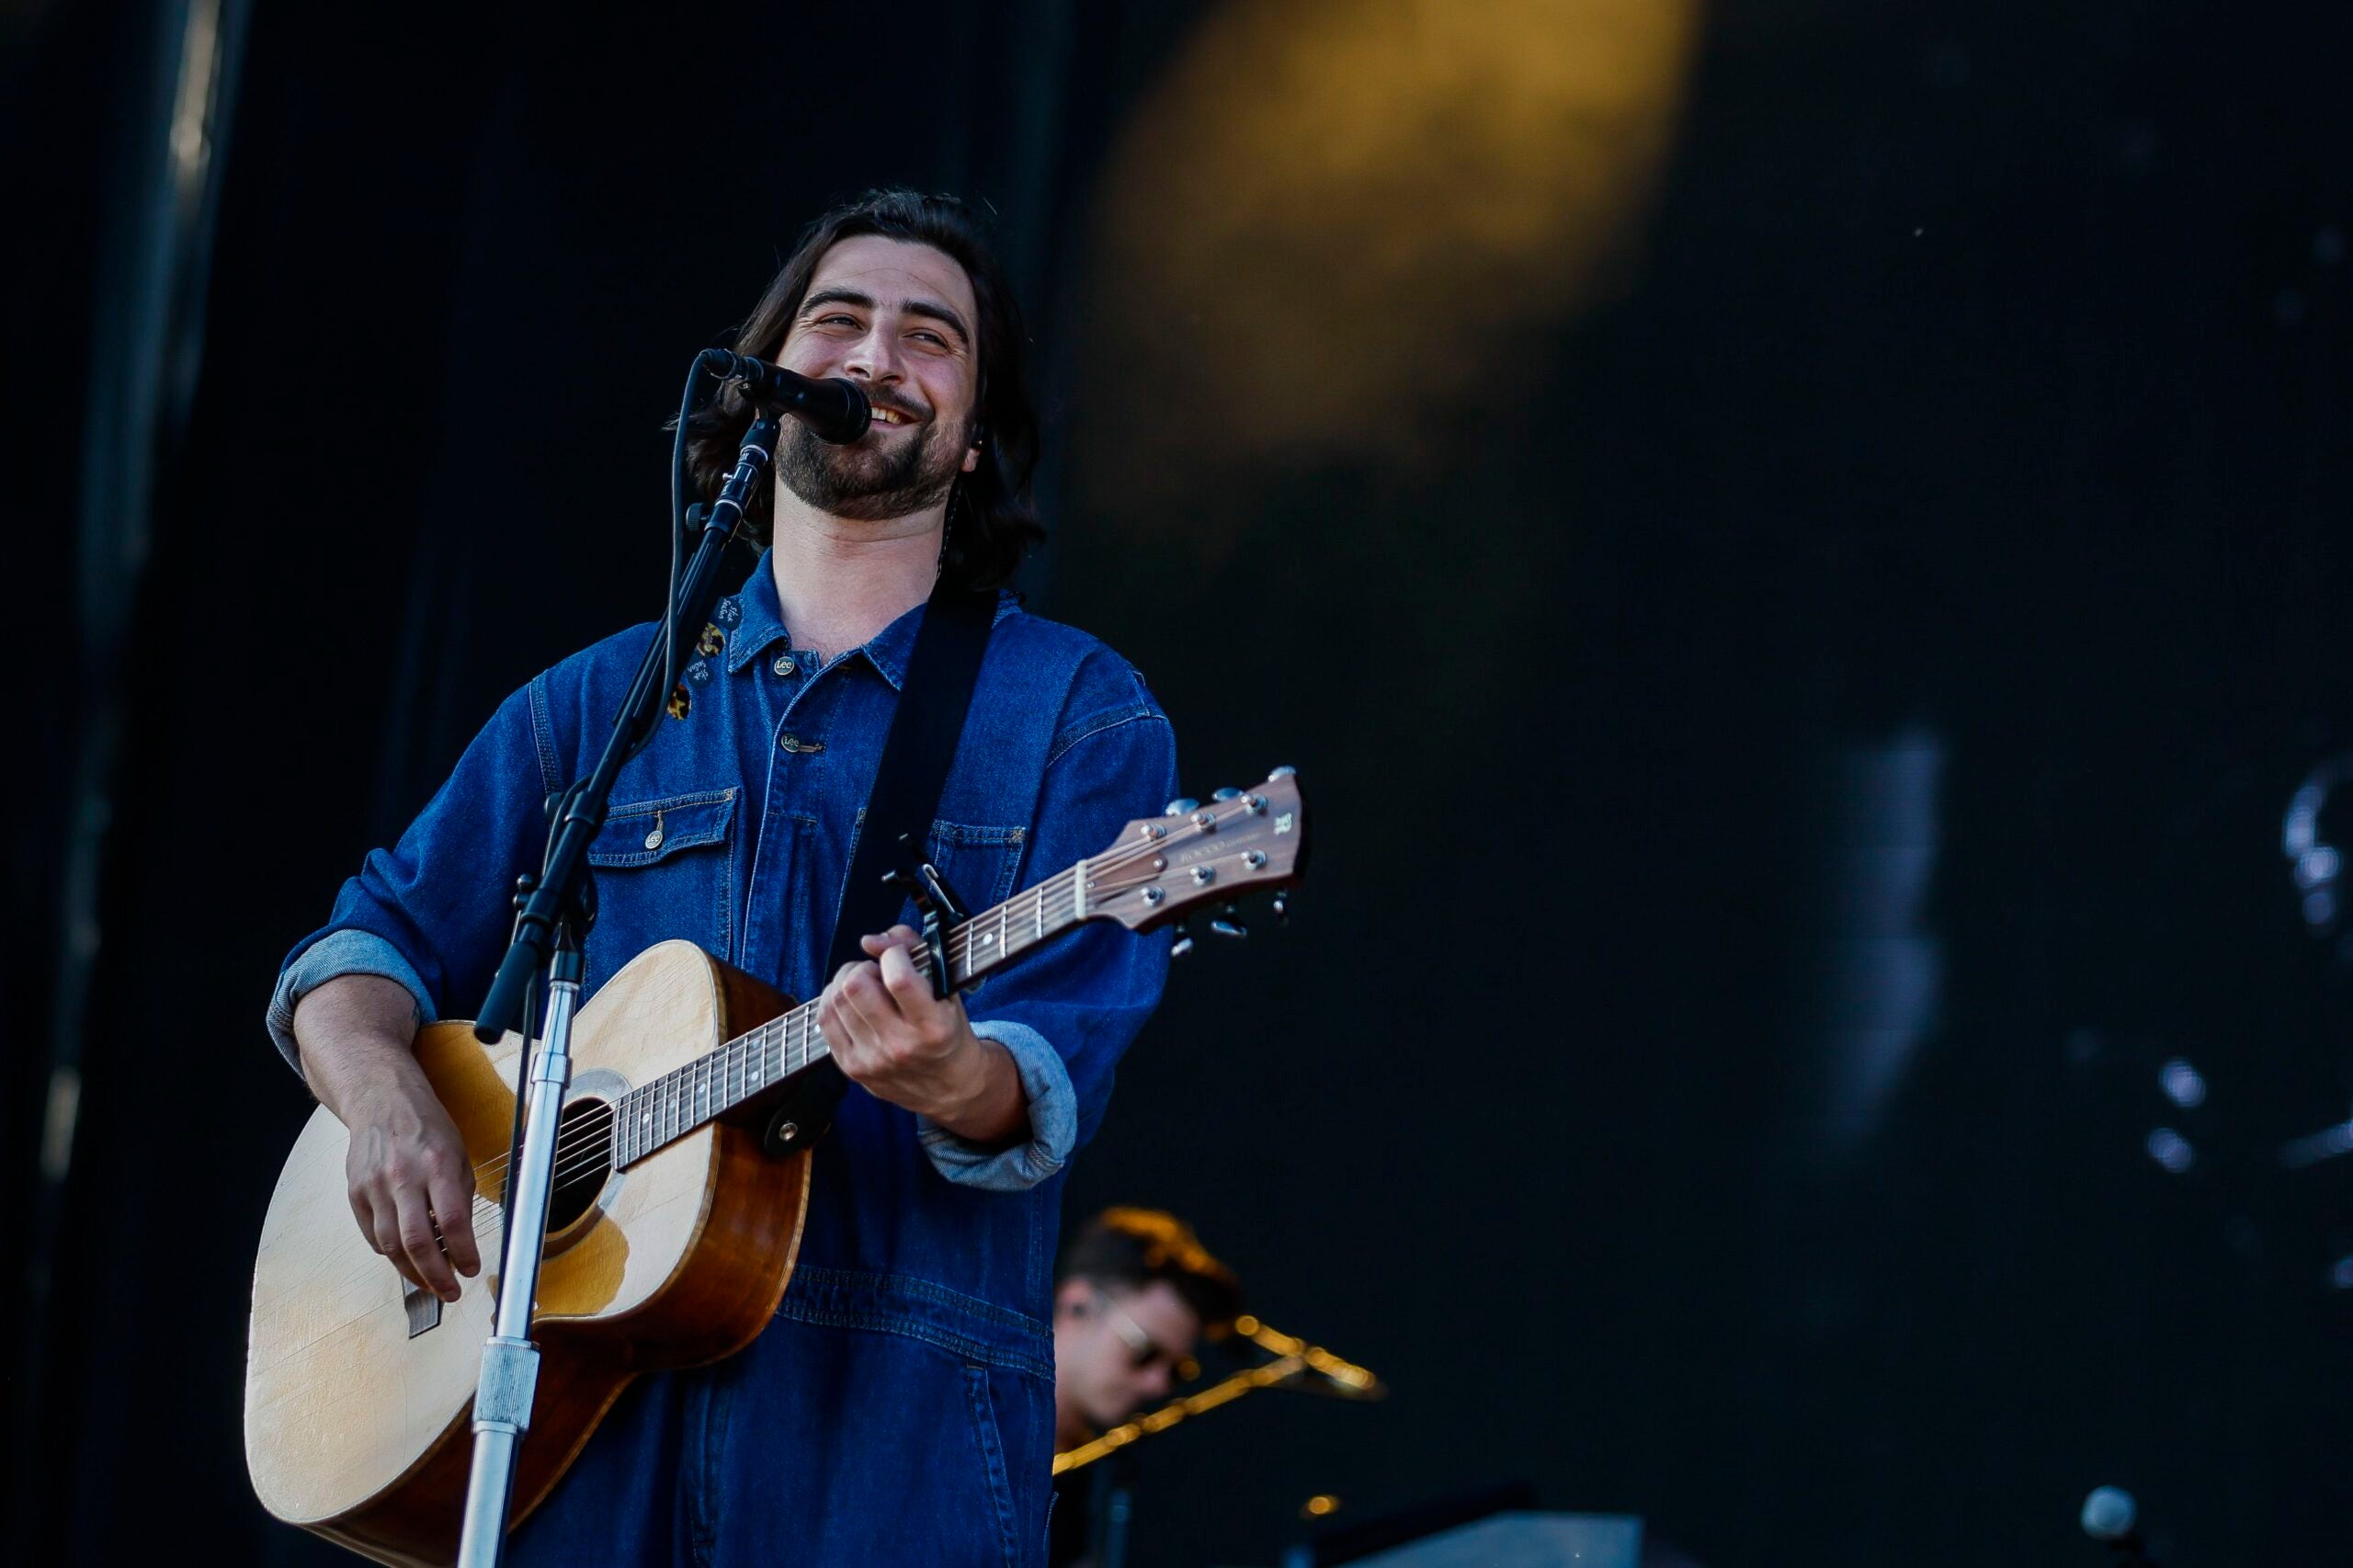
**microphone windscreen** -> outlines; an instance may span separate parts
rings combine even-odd
[[[2084,1531],[2094,1540],[2113,1540],[2120,1539],[2131,1531],[2136,1521],[2137,1506],[2131,1494],[2120,1488],[2103,1485],[2091,1492],[2083,1505],[2080,1520]]]

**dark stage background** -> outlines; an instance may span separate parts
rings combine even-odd
[[[1199,955],[1137,1046],[1069,1205],[1167,1204],[1237,1265],[1264,1314],[1381,1372],[1385,1406],[1263,1394],[1145,1445],[1137,1563],[1270,1562],[1314,1492],[1354,1517],[1519,1476],[1550,1506],[1640,1512],[1708,1563],[2095,1563],[2074,1512],[2097,1483],[2133,1487],[2172,1565],[2344,1561],[2353,1546],[2353,1158],[2290,1168],[2281,1149],[2345,1118],[2353,1064],[2325,864],[2292,879],[2280,819],[2305,773],[2353,742],[2347,634],[2353,14],[2337,3],[1941,6],[1920,0],[1498,0],[1494,6],[913,4],[878,13],[720,4],[636,15],[17,0],[5,14],[6,426],[27,730],[10,775],[7,1153],[12,1542],[29,1560],[333,1558],[259,1515],[244,1478],[238,1409],[246,1275],[269,1183],[309,1106],[260,1030],[271,971],[367,847],[396,833],[505,691],[659,600],[668,417],[686,361],[745,312],[800,223],[829,199],[888,180],[987,196],[1030,304],[1053,449],[1040,483],[1056,535],[1026,577],[1035,608],[1099,632],[1138,662],[1176,720],[1191,789],[1298,764],[1319,814],[1315,872],[1290,928]],[[170,140],[188,18],[216,22],[213,134]]]

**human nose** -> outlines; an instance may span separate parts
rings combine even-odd
[[[871,327],[850,346],[842,361],[842,373],[851,379],[880,383],[895,383],[904,379],[895,339],[877,324]]]

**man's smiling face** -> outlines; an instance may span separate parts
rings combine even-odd
[[[971,281],[957,261],[929,245],[869,234],[841,240],[821,257],[777,358],[785,368],[813,378],[846,377],[859,385],[874,412],[865,437],[843,447],[823,442],[791,421],[777,459],[779,481],[804,503],[838,517],[886,521],[942,502],[958,474],[978,465],[972,436],[981,373],[973,337],[978,315]]]

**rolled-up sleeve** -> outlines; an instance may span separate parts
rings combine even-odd
[[[1107,1109],[1118,1062],[1156,1006],[1166,980],[1169,943],[1160,935],[1137,936],[1114,921],[1096,920],[991,978],[969,999],[975,1033],[1003,1046],[1014,1062],[1029,1101],[1029,1136],[1008,1148],[980,1147],[918,1117],[918,1134],[934,1168],[952,1182],[992,1190],[1022,1191],[1053,1176],[1092,1137]],[[1066,722],[1048,768],[1021,885],[1030,886],[1112,844],[1128,821],[1156,814],[1176,790],[1176,752],[1171,727],[1132,671],[1123,671],[1128,689]]]
[[[1033,1028],[1008,1018],[976,1020],[974,1034],[1000,1044],[1012,1059],[1028,1100],[1030,1135],[1019,1144],[994,1151],[982,1149],[918,1115],[918,1136],[934,1166],[953,1182],[989,1189],[1017,1191],[1032,1187],[1061,1170],[1075,1148],[1077,1122],[1075,1096],[1068,1071],[1053,1046]]]
[[[293,1015],[302,997],[330,980],[351,974],[376,975],[400,983],[415,999],[421,1022],[434,1022],[438,1017],[433,999],[412,962],[390,942],[369,931],[350,927],[331,931],[312,942],[280,971],[267,1011],[267,1027],[275,1044],[299,1075],[303,1072],[293,1030]]]

